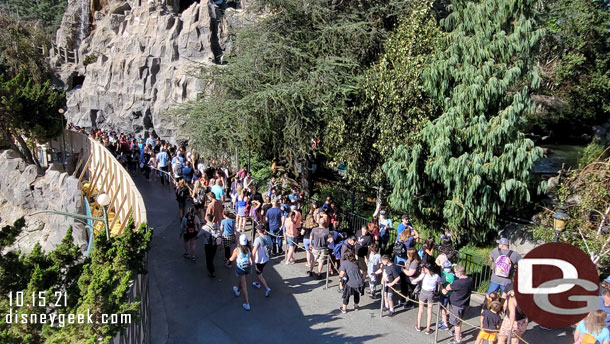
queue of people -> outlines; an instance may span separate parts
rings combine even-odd
[[[439,301],[442,306],[439,330],[452,330],[452,344],[462,344],[462,320],[469,307],[474,280],[467,275],[465,267],[457,263],[457,252],[453,246],[450,231],[446,231],[438,242],[432,237],[424,240],[405,214],[396,228],[385,210],[376,209],[372,221],[354,233],[342,230],[338,207],[329,197],[321,205],[314,201],[306,205],[296,185],[288,193],[280,194],[275,177],[271,179],[264,194],[257,190],[251,173],[245,166],[233,175],[225,162],[216,165],[212,160],[197,159],[194,153],[155,138],[152,134],[146,139],[109,131],[94,130],[89,134],[111,151],[130,173],[143,173],[145,180],[174,185],[180,223],[180,235],[184,243],[184,258],[197,261],[197,239],[202,238],[208,276],[216,278],[214,259],[220,246],[224,249],[225,267],[234,268],[238,283],[232,287],[234,295],[243,297],[243,310],[250,311],[247,277],[254,271],[257,279],[250,285],[257,289],[263,289],[266,297],[270,296],[271,289],[263,275],[263,270],[272,257],[283,256],[285,265],[295,264],[294,257],[301,241],[306,255],[306,273],[316,279],[323,278],[324,264],[330,264],[327,271],[339,274],[342,302],[339,308],[341,313],[347,313],[351,298],[357,311],[368,282],[368,294],[371,299],[382,298],[383,309],[392,317],[400,306],[407,310],[415,306],[412,300],[416,300],[418,310],[415,330],[431,334],[432,305]],[[510,241],[501,237],[489,255],[493,272],[480,317],[480,329],[476,343],[518,343],[527,329],[529,321],[517,303],[512,283],[521,255],[510,249]],[[600,343],[610,344],[610,275],[602,284],[599,310],[592,312],[574,330],[574,341],[578,344]],[[245,233],[250,228],[257,233],[251,241]],[[378,285],[383,285],[378,296]]]

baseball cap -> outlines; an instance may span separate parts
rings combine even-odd
[[[380,212],[380,216],[385,216],[386,214],[385,210],[383,210]]]
[[[609,283],[610,283],[610,275],[606,277],[604,281],[604,282]]]
[[[495,242],[497,242],[497,243],[502,245],[509,246],[510,244],[509,240],[506,238],[501,238]]]
[[[245,234],[241,234],[239,238],[239,241],[240,245],[247,245],[248,241],[248,239],[246,235]]]
[[[452,264],[451,262],[447,260],[448,261],[445,261],[442,265],[443,269],[448,269],[452,268]]]

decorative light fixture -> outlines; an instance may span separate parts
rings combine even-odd
[[[557,242],[559,238],[559,235],[564,231],[566,227],[567,221],[569,219],[569,215],[567,214],[563,211],[563,207],[560,207],[557,212],[556,211],[553,215],[553,228],[555,232],[555,242]]]
[[[96,202],[103,207],[105,207],[109,205],[111,201],[110,197],[107,194],[103,193],[102,193],[97,196]]]

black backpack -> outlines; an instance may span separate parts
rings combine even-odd
[[[192,233],[196,231],[194,219],[194,216],[190,216],[190,214],[187,218],[186,230],[188,233]]]
[[[393,253],[394,257],[399,257],[404,258],[406,253],[406,249],[404,243],[400,241],[397,241],[394,245],[393,249]]]
[[[186,199],[188,196],[188,189],[187,187],[183,187],[176,190],[176,192],[177,198],[180,200],[186,200]]]

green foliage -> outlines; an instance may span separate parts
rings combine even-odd
[[[412,143],[424,124],[430,119],[439,116],[439,108],[435,102],[429,98],[423,87],[422,74],[435,52],[444,48],[446,41],[445,35],[441,30],[431,9],[431,1],[415,2],[384,44],[385,52],[377,63],[367,70],[356,93],[356,104],[343,116],[338,116],[330,120],[329,128],[333,139],[329,141],[337,161],[347,162],[349,182],[370,186],[384,181],[381,166],[392,154],[398,145]]]
[[[578,247],[589,254],[600,270],[610,270],[610,231],[603,226],[610,226],[610,158],[596,160],[578,170],[572,171],[562,180],[557,195],[556,204],[561,206],[569,216],[566,228],[559,238],[560,241],[569,243]],[[554,239],[553,223],[552,214],[559,209],[554,209],[553,212],[547,212],[543,218],[543,225],[534,228],[534,236],[539,240],[550,241]]]
[[[406,5],[405,1],[351,1],[336,3],[317,0],[260,0],[255,4],[266,9],[268,14],[236,32],[233,54],[227,58],[228,65],[203,70],[202,79],[210,81],[210,90],[197,101],[189,104],[177,111],[190,114],[184,128],[195,145],[211,147],[219,153],[240,149],[245,152],[247,142],[251,139],[253,149],[261,159],[286,158],[289,166],[304,159],[312,159],[319,151],[310,144],[312,138],[320,138],[325,147],[324,134],[331,119],[343,114],[359,84],[359,74],[375,60],[388,30],[392,29],[396,15],[402,12]]]
[[[14,20],[21,21],[39,21],[46,30],[51,34],[55,34],[60,25],[67,4],[67,0],[39,0],[35,1],[27,0],[5,0],[0,3],[0,9],[11,16]]]
[[[88,65],[94,63],[98,60],[98,56],[94,54],[89,54],[88,56],[87,54],[83,60],[83,66],[87,66]]]
[[[443,22],[450,32],[448,46],[424,72],[424,83],[427,91],[442,104],[443,114],[435,120],[427,123],[418,136],[415,144],[399,146],[390,160],[383,167],[394,189],[389,199],[393,208],[403,210],[434,223],[440,228],[445,221],[463,239],[483,241],[498,228],[498,216],[509,207],[517,207],[530,199],[528,183],[532,166],[543,153],[521,133],[525,115],[530,109],[529,93],[538,83],[539,79],[533,67],[535,52],[542,33],[534,19],[534,1],[492,0],[484,2],[458,1],[453,4],[453,11]]]
[[[566,102],[565,106],[550,108],[550,113],[542,117],[532,114],[530,118],[531,125],[545,132],[552,130],[558,138],[571,137],[574,133],[589,132],[592,124],[605,120],[610,116],[610,10],[606,0],[551,0],[544,3],[543,19],[548,33],[544,40],[539,64],[542,68],[543,86],[540,91],[542,94],[558,98]]]
[[[140,301],[128,303],[128,292],[131,282],[138,274],[145,273],[145,256],[150,246],[153,231],[144,224],[136,232],[131,221],[121,236],[113,238],[109,243],[103,234],[95,238],[95,246],[88,258],[83,258],[78,247],[73,244],[71,227],[67,232],[65,237],[52,253],[45,254],[37,244],[29,255],[20,255],[10,252],[0,256],[0,293],[7,296],[9,292],[23,291],[26,303],[23,307],[10,306],[6,297],[0,300],[0,312],[6,315],[11,307],[14,314],[85,314],[91,313],[96,324],[68,324],[64,327],[52,327],[48,324],[6,324],[4,317],[0,320],[0,342],[39,343],[108,343],[126,324],[101,324],[101,314],[132,314],[132,321],[138,321]],[[48,303],[44,306],[27,302],[32,295],[37,295],[40,291],[49,299],[57,292],[65,293],[67,297],[66,306],[62,302],[55,306],[56,298],[52,298],[53,304]],[[23,226],[22,219],[10,228],[5,228],[18,235]],[[1,248],[12,243],[12,240],[3,238]]]
[[[610,150],[607,150],[607,148],[610,148],[598,143],[592,143],[587,145],[582,153],[578,158],[578,164],[579,168],[584,168],[592,162],[599,158],[606,158],[610,154]]]

